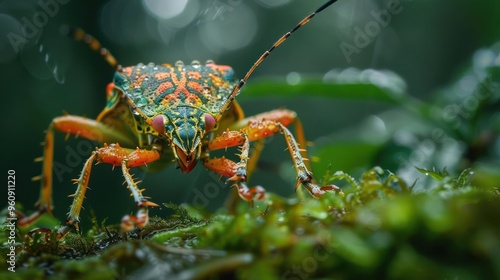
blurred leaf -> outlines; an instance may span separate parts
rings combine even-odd
[[[474,166],[473,171],[474,169],[474,175],[472,179],[472,184],[481,188],[496,188],[500,191],[500,164],[493,164],[479,163]]]
[[[474,173],[470,168],[463,170],[457,179],[457,187],[460,188],[464,187],[470,184],[470,182],[471,178]]]
[[[313,162],[313,170],[319,174],[323,174],[327,171],[327,166],[331,164],[333,170],[340,170],[348,172],[356,168],[371,165],[372,159],[381,146],[361,141],[354,141],[350,142],[344,141],[335,141],[330,144],[318,148],[313,151],[313,157],[321,159],[321,162]]]
[[[431,176],[434,180],[438,181],[438,182],[443,180],[443,179],[449,175],[445,167],[442,171],[438,171],[433,168],[433,170],[430,170],[423,168],[416,167],[418,171],[427,176]]]
[[[285,78],[266,78],[255,81],[246,85],[239,99],[267,96],[285,97],[289,98],[299,96],[318,96],[332,98],[359,99],[369,99],[393,103],[401,103],[406,96],[406,84],[399,76],[391,72],[369,69],[361,71],[361,70],[350,68],[345,70],[332,70],[323,77],[318,76],[299,78],[295,81],[290,81]]]

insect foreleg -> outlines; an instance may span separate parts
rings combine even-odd
[[[241,153],[239,154],[240,160],[238,163],[226,158],[205,158],[203,161],[204,166],[208,169],[212,171],[225,176],[228,177],[228,181],[235,182],[232,187],[236,187],[239,195],[243,199],[253,205],[253,200],[261,200],[265,198],[265,190],[260,186],[248,188],[245,183],[247,179],[247,168],[249,157],[249,139],[245,133],[236,131],[227,131],[215,138],[207,144],[207,148],[214,150],[228,147],[241,146]]]
[[[88,186],[93,162],[96,161],[111,164],[115,166],[121,166],[122,171],[127,187],[130,191],[139,210],[137,216],[125,216],[122,221],[122,230],[129,231],[134,228],[134,224],[141,228],[148,223],[147,206],[159,206],[149,201],[142,195],[143,189],[139,189],[137,185],[129,171],[130,168],[140,166],[157,160],[161,157],[157,151],[153,151],[137,149],[128,149],[120,147],[117,143],[95,150],[85,163],[79,178],[73,180],[78,186],[74,194],[69,197],[73,197],[73,202],[69,211],[66,226],[59,230],[59,236],[62,237],[74,226],[78,231],[78,226],[80,213]]]
[[[47,212],[51,213],[53,208],[52,193],[52,178],[54,142],[54,131],[65,132],[68,136],[71,134],[80,137],[99,142],[109,142],[107,143],[118,142],[127,145],[134,146],[134,141],[118,131],[112,128],[94,120],[78,116],[68,115],[54,118],[49,126],[45,136],[43,156],[34,160],[43,162],[41,175],[33,177],[34,181],[41,180],[41,186],[40,197],[36,204],[38,210],[28,217],[18,211],[19,220],[18,224],[21,226],[27,226],[33,223],[43,214]]]
[[[305,149],[301,149],[292,134],[279,120],[284,120],[286,125],[292,123],[295,119],[287,117],[282,117],[281,111],[276,110],[266,114],[262,114],[256,117],[246,119],[248,124],[239,131],[241,132],[229,131],[225,132],[208,143],[208,148],[212,150],[224,148],[236,143],[244,142],[244,140],[253,141],[265,138],[277,134],[283,134],[297,174],[297,184],[296,188],[302,184],[314,197],[318,198],[327,191],[338,190],[338,187],[331,185],[321,187],[317,185],[308,167]],[[299,130],[302,130],[299,122]],[[302,142],[306,142],[304,138]],[[207,168],[212,169],[207,166]]]

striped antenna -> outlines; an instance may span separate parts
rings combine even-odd
[[[246,74],[238,83],[234,88],[232,92],[221,109],[216,118],[217,122],[221,118],[223,114],[233,101],[240,90],[245,84],[248,79],[259,65],[269,56],[271,52],[285,41],[297,30],[311,20],[314,16],[322,11],[337,1],[338,0],[330,0],[317,9],[317,10],[310,14],[298,23],[295,27],[285,34],[274,43],[268,50],[263,53]]]
[[[114,68],[121,73],[122,68],[117,62],[115,58],[106,48],[102,47],[100,42],[95,38],[91,35],[86,33],[84,30],[66,25],[61,26],[61,33],[66,36],[74,39],[78,41],[81,41],[88,45],[90,49],[96,52],[99,52],[100,54],[110,66]]]

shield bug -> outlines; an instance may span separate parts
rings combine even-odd
[[[52,169],[55,131],[76,135],[102,143],[101,147],[96,149],[84,163],[80,176],[73,180],[77,186],[65,226],[58,231],[60,239],[74,227],[78,228],[80,213],[94,162],[106,163],[120,168],[138,209],[136,215],[126,215],[122,220],[122,230],[127,231],[136,227],[144,227],[148,222],[148,207],[158,205],[146,199],[129,169],[149,164],[163,167],[176,162],[182,173],[189,173],[199,161],[206,168],[227,178],[242,199],[250,202],[265,198],[265,190],[260,186],[249,188],[246,184],[249,163],[258,157],[249,153],[250,142],[258,140],[277,134],[283,134],[297,174],[297,187],[303,185],[313,197],[320,198],[326,191],[339,190],[335,185],[319,186],[314,179],[306,160],[305,139],[301,124],[293,111],[278,109],[245,118],[241,109],[235,99],[248,79],[265,58],[291,35],[317,14],[335,2],[331,0],[306,17],[265,51],[241,80],[235,80],[230,66],[216,64],[212,60],[204,63],[193,61],[190,65],[179,62],[172,64],[139,64],[127,67],[120,66],[108,50],[102,47],[97,40],[80,29],[67,28],[68,35],[89,45],[91,49],[98,51],[110,65],[116,69],[113,80],[107,87],[107,103],[102,112],[94,119],[71,115],[57,117],[52,120],[45,136],[43,157],[37,159],[43,162],[42,174],[33,179],[41,181],[41,195],[36,205],[38,210],[30,216],[21,215],[20,226],[30,224],[44,213],[52,211]],[[219,158],[211,157],[210,152],[230,147],[240,147],[239,162],[223,157]],[[293,124],[296,129],[295,137],[286,127]]]

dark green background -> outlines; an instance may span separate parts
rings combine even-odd
[[[325,1],[291,1],[273,8],[258,1],[190,1],[186,9],[193,8],[193,19],[179,28],[182,16],[163,22],[174,35],[162,34],[171,39],[167,42],[158,39],[159,32],[151,32],[159,21],[148,14],[140,1],[85,1],[73,0],[64,5],[58,5],[59,10],[37,34],[25,44],[21,52],[15,54],[7,36],[8,32],[19,32],[19,27],[11,22],[26,17],[31,23],[33,15],[42,9],[36,1],[22,1],[10,0],[0,2],[0,83],[2,87],[2,164],[5,176],[8,169],[16,170],[17,200],[30,213],[38,195],[38,184],[30,181],[31,177],[40,173],[41,165],[32,160],[41,155],[42,149],[38,144],[44,137],[43,131],[54,117],[62,114],[63,110],[73,114],[95,117],[104,106],[106,85],[112,80],[113,71],[98,55],[88,50],[85,45],[61,36],[58,31],[62,23],[80,27],[96,37],[112,52],[121,64],[128,65],[153,61],[158,63],[212,59],[221,64],[231,65],[239,76],[243,75],[257,58],[280,36]],[[317,17],[293,36],[264,62],[248,82],[249,86],[260,78],[272,76],[284,77],[291,72],[321,76],[331,69],[360,68],[390,69],[406,80],[411,95],[424,100],[432,99],[433,91],[451,82],[470,59],[475,50],[492,45],[500,36],[500,3],[495,0],[471,1],[466,0],[420,1],[401,1],[402,12],[392,17],[388,27],[384,27],[369,45],[351,57],[352,61],[348,64],[339,47],[342,41],[353,44],[355,26],[363,29],[373,19],[369,12],[383,10],[389,1],[356,1],[340,0]],[[333,135],[337,131],[355,126],[371,114],[385,109],[384,105],[368,101],[353,101],[313,98],[304,93],[303,97],[286,100],[271,97],[253,99],[242,90],[243,107],[247,115],[282,107],[295,110],[303,121],[307,138],[312,141]],[[114,223],[123,215],[135,209],[121,178],[119,168],[112,172],[110,166],[95,166],[83,214],[84,221],[88,218],[89,209],[93,208],[100,219],[109,216]],[[219,184],[216,176],[212,176],[200,165],[190,175],[182,174],[173,167],[156,174],[141,175],[146,192],[157,203],[172,201],[193,203],[196,190],[203,191]],[[283,139],[278,136],[270,139],[262,160],[266,170],[259,172],[252,182],[284,195],[292,194],[294,184],[278,175],[281,163],[290,166]],[[199,34],[208,30],[233,36],[237,34],[244,37],[248,22],[241,22],[249,17],[254,19],[257,31],[248,45],[234,50],[214,49],[203,44]],[[65,197],[75,191],[70,179],[77,177],[85,156],[71,174],[65,173],[62,181],[54,181],[56,216],[62,220],[71,200]],[[76,149],[82,140],[70,138],[66,143],[62,134],[56,137],[56,160],[64,164],[68,149]],[[211,208],[218,208],[229,191],[218,186]],[[57,65],[58,75],[65,77],[62,83],[56,81],[51,73]],[[275,188],[289,185],[289,189]],[[331,161],[343,161],[340,157]]]

